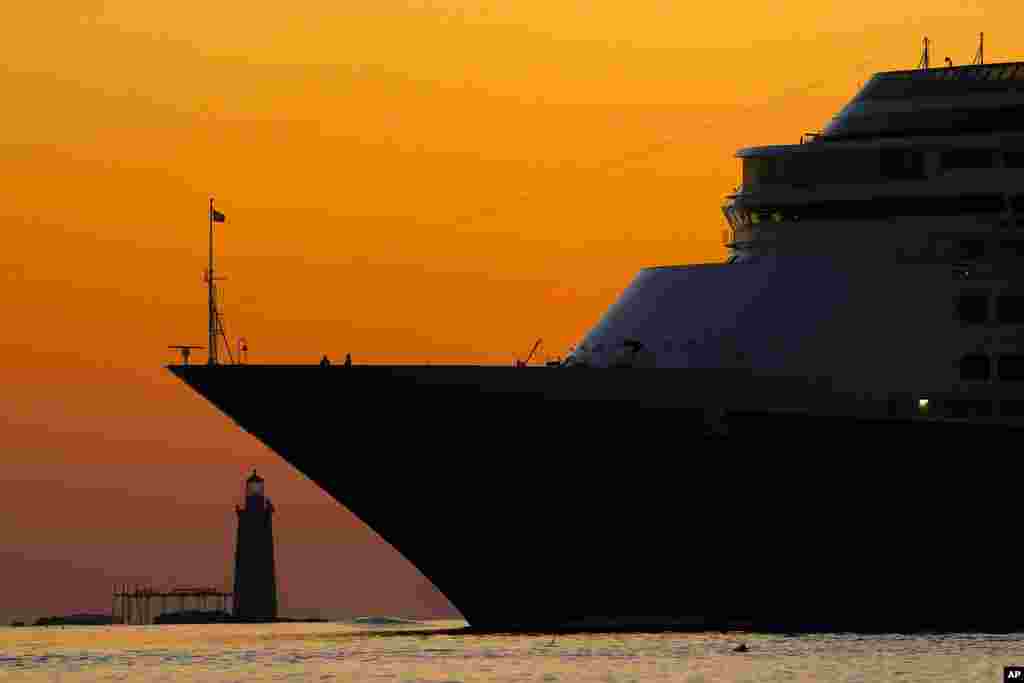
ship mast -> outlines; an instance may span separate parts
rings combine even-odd
[[[208,299],[208,364],[213,365],[217,364],[218,360],[217,336],[216,332],[217,326],[216,299],[214,279],[213,240],[214,200],[211,196],[209,211],[209,263],[207,271]]]
[[[918,68],[929,69],[929,48],[930,42],[928,38],[924,36],[923,43],[923,49],[920,60],[918,64]]]
[[[223,340],[228,359],[233,365],[234,361],[231,351],[231,347],[227,339],[222,317],[217,305],[217,291],[215,281],[225,279],[215,277],[214,272],[213,230],[215,222],[225,222],[225,216],[214,209],[214,200],[211,196],[209,210],[209,253],[208,268],[205,274],[208,291],[208,365],[215,365],[219,363],[218,337]]]

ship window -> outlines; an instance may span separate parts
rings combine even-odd
[[[949,417],[960,418],[983,417],[990,417],[992,414],[992,401],[976,400],[954,399],[946,402],[946,411]]]
[[[883,177],[891,179],[912,179],[924,177],[923,153],[908,150],[896,149],[886,149],[881,151],[881,173]]]
[[[671,340],[665,340],[664,345],[664,350],[667,352],[672,352],[673,350],[673,345]]]
[[[1024,240],[1004,240],[1000,242],[1000,248],[1007,256],[1018,257],[1024,257]]]
[[[782,222],[796,221],[802,218],[809,220],[849,220],[892,217],[897,216],[938,216],[983,214],[987,213],[998,214],[1005,211],[1005,204],[1002,196],[996,194],[976,195],[945,197],[902,197],[878,198],[871,200],[834,200],[760,208],[755,211],[739,210],[748,222],[757,222],[773,221],[776,213]],[[1024,218],[1024,195],[1018,210]]]
[[[985,241],[978,239],[959,240],[958,249],[960,259],[979,259],[984,255],[985,249]]]
[[[743,159],[743,185],[755,185],[759,184],[777,182],[779,178],[777,159],[773,157],[749,157]]]
[[[1003,158],[1005,168],[1024,168],[1024,151],[1005,151]]]
[[[947,169],[978,168],[994,168],[994,154],[992,150],[986,149],[956,149],[943,152],[941,162],[942,168]]]
[[[970,324],[981,324],[987,321],[987,296],[976,294],[965,294],[955,297],[955,305],[956,317],[959,321]]]
[[[948,258],[952,252],[954,243],[952,239],[946,238],[938,238],[933,241],[932,246],[932,251],[935,256],[941,258]]]
[[[1024,355],[1004,355],[999,360],[998,368],[999,372],[999,377],[1001,380],[1014,381],[1020,381],[1024,380]]]
[[[604,348],[603,344],[599,344],[594,345],[593,350],[594,352],[598,353],[602,352]]]
[[[723,207],[723,213],[730,227],[734,229],[734,230],[738,227],[739,223],[734,213],[734,210],[730,207]]]
[[[997,297],[997,318],[1000,323],[1016,324],[1020,324],[1024,323],[1024,296],[1016,295],[1005,295]]]
[[[987,355],[979,354],[969,354],[962,357],[960,361],[960,380],[984,381],[988,380],[991,374],[990,360]]]

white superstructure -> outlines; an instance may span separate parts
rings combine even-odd
[[[796,144],[740,149],[744,181],[722,207],[729,225],[727,263],[650,268],[642,271],[567,360],[566,366],[657,368],[746,368],[755,374],[820,378],[838,390],[868,396],[902,396],[893,409],[896,413],[1015,421],[1024,416],[1024,123],[1024,62],[890,72],[876,74],[822,132]]]

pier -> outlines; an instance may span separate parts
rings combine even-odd
[[[166,590],[160,590],[147,586],[135,586],[121,585],[114,587],[112,595],[112,616],[114,624],[132,624],[139,625],[154,624],[157,617],[168,612],[184,612],[188,610],[229,612],[232,593],[221,591],[215,587],[201,586],[178,587]]]

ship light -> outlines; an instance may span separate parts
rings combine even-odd
[[[918,403],[919,411],[923,413],[927,412],[929,404],[929,400],[926,398],[919,398]]]

